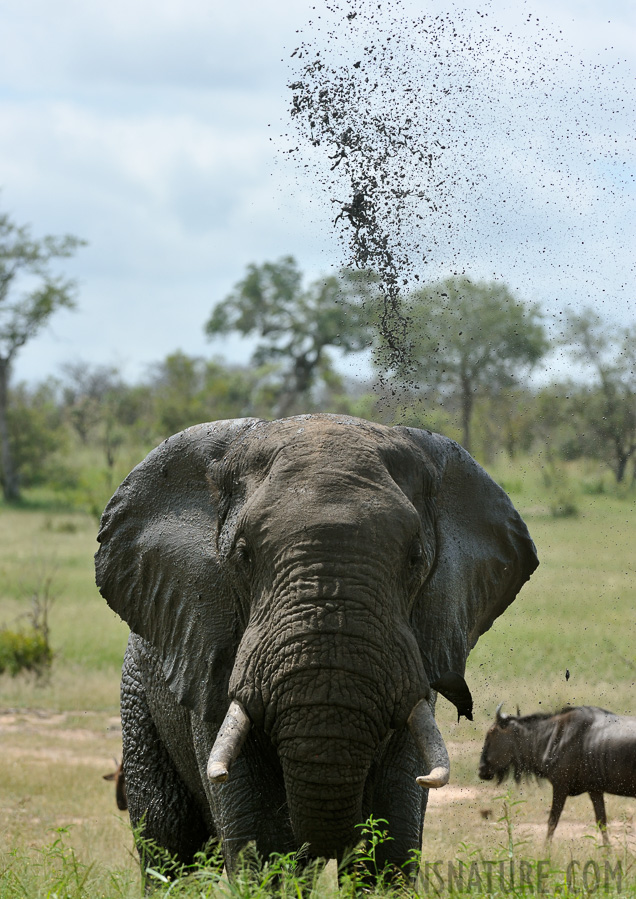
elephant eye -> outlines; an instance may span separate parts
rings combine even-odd
[[[242,536],[237,541],[235,547],[235,557],[238,562],[246,565],[250,563],[251,557],[247,542]]]
[[[409,552],[409,563],[412,567],[416,567],[422,562],[424,554],[422,543],[417,537],[412,543]]]

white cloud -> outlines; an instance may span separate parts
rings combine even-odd
[[[34,234],[74,232],[91,243],[63,267],[81,283],[78,312],[57,315],[49,332],[25,347],[16,365],[17,378],[43,378],[67,358],[124,363],[131,377],[172,350],[212,354],[201,330],[212,306],[240,278],[247,263],[293,253],[311,276],[341,262],[345,254],[333,228],[330,198],[321,191],[309,152],[306,169],[281,151],[291,144],[280,132],[294,133],[287,112],[290,50],[311,33],[310,19],[324,27],[328,17],[322,0],[210,2],[206,0],[98,0],[88,3],[77,0],[4,0],[0,14],[0,204],[20,222],[32,222]],[[458,192],[448,256],[432,259],[430,274],[445,273],[452,253],[477,277],[499,275],[531,300],[576,302],[606,291],[608,309],[632,311],[634,234],[633,77],[629,64],[636,42],[634,10],[629,0],[541,0],[531,5],[504,0],[468,0],[455,15],[459,24],[478,21],[474,9],[488,14],[484,22],[500,28],[495,64],[474,110],[448,110],[457,132],[459,114],[477,113],[483,130],[483,153],[475,164],[489,175],[476,194]],[[539,88],[542,75],[553,81],[543,100]],[[534,71],[540,79],[532,94],[527,85]],[[408,0],[415,14],[422,15],[421,0]],[[450,4],[435,1],[434,10],[453,12]],[[501,123],[515,126],[512,143]],[[239,352],[236,342],[223,344],[224,351]],[[523,58],[534,40],[535,58]]]

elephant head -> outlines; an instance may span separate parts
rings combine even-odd
[[[427,431],[401,427],[390,428],[348,417],[309,415],[273,422],[249,419],[198,425],[170,438],[149,455],[121,485],[104,513],[96,562],[98,587],[113,609],[161,655],[166,682],[179,701],[203,719],[222,726],[207,768],[211,780],[223,781],[250,727],[264,734],[280,760],[294,835],[317,855],[331,855],[350,845],[361,817],[368,773],[390,736],[408,726],[429,770],[421,785],[438,786],[447,779],[447,755],[432,716],[435,688],[444,693],[469,715],[471,702],[463,681],[466,657],[478,638],[510,604],[537,564],[533,543],[507,496],[459,445]]]

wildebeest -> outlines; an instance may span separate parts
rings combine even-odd
[[[554,714],[502,715],[500,705],[496,712],[496,720],[486,734],[479,765],[479,776],[487,781],[497,776],[499,784],[511,770],[517,782],[523,774],[532,774],[550,781],[553,788],[553,799],[549,817],[547,839],[552,839],[567,797],[589,792],[598,824],[605,844],[609,843],[606,831],[607,823],[603,793],[636,797],[636,718],[618,715],[606,710],[592,706],[566,707]]]
[[[126,790],[125,777],[123,767],[123,762],[118,762],[115,758],[116,770],[105,775],[103,775],[103,779],[115,782],[115,793],[117,808],[123,811],[128,809]]]

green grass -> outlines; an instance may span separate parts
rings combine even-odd
[[[0,626],[15,627],[29,613],[31,596],[50,577],[54,601],[50,615],[51,641],[55,655],[50,678],[0,675],[0,736],[4,764],[0,768],[0,791],[3,813],[0,823],[0,898],[23,896],[138,896],[141,887],[126,815],[116,811],[112,785],[102,780],[122,753],[118,717],[119,674],[128,630],[101,598],[94,584],[93,563],[97,526],[93,517],[73,511],[39,492],[15,509],[0,505]],[[541,859],[551,794],[550,786],[527,781],[509,791],[478,780],[477,765],[484,734],[500,701],[512,713],[518,703],[523,713],[560,708],[564,704],[597,704],[622,713],[635,713],[636,659],[634,640],[636,620],[636,492],[617,488],[592,467],[568,466],[565,484],[578,513],[571,517],[554,517],[551,490],[539,465],[522,461],[514,464],[498,460],[493,470],[524,517],[537,547],[541,564],[516,601],[480,641],[469,660],[466,677],[475,699],[475,721],[457,723],[454,709],[440,697],[437,716],[451,754],[452,782],[444,789],[430,794],[423,848],[424,862],[506,858],[512,826],[515,858]],[[552,846],[551,865],[561,873],[572,858],[605,863],[588,796],[568,800]],[[634,827],[636,800],[607,796],[613,858],[633,866],[636,850]],[[190,878],[190,886],[163,884],[171,895],[204,895],[201,878]],[[318,894],[334,894],[333,868],[320,881]],[[228,885],[209,882],[206,887],[233,896]],[[245,895],[257,895],[260,887],[247,885]]]
[[[51,645],[55,656],[50,681],[41,683],[25,678],[0,678],[0,701],[3,706],[28,705],[63,710],[77,708],[116,709],[118,704],[118,677],[128,632],[127,626],[108,608],[95,587],[92,559],[97,546],[96,540],[97,526],[89,515],[0,508],[0,626],[14,627],[25,620],[31,608],[31,597],[43,591],[46,580],[50,578],[50,592],[53,599],[50,615]]]
[[[482,708],[492,711],[497,702],[520,703],[522,709],[553,708],[561,704],[608,704],[617,712],[634,711],[633,688],[636,681],[636,659],[633,643],[636,621],[636,492],[626,496],[579,494],[576,499],[579,514],[573,518],[554,518],[544,506],[540,489],[531,483],[512,498],[527,524],[538,551],[540,566],[513,604],[480,641],[470,657],[468,669]]]

